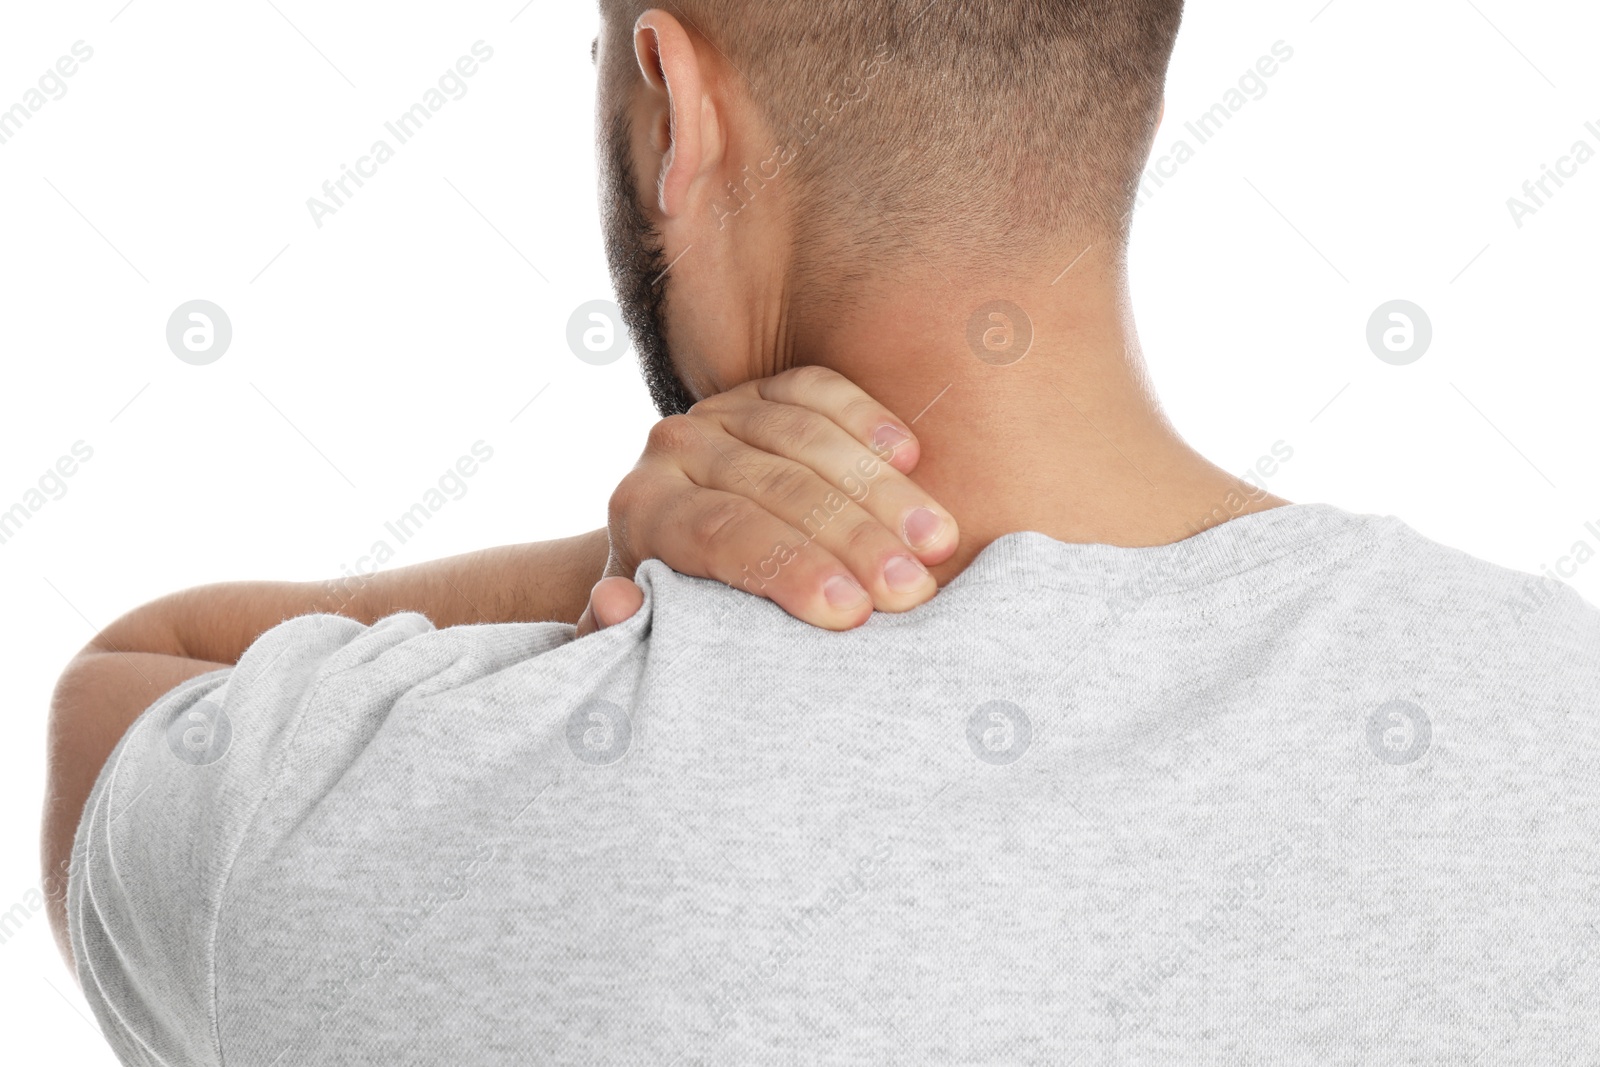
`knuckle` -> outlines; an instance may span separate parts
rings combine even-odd
[[[851,523],[844,532],[844,540],[846,551],[853,555],[871,555],[878,551],[882,543],[883,534],[882,529],[875,521],[864,520]]]
[[[608,500],[607,512],[610,525],[615,526],[625,517],[632,513],[635,505],[635,490],[629,484],[630,475],[622,480],[612,491]]]
[[[637,468],[628,473],[613,489],[608,500],[608,514],[613,521],[636,512],[644,493],[644,477]]]
[[[883,409],[878,403],[869,397],[862,395],[853,398],[846,402],[841,411],[841,417],[852,422],[858,421],[867,422],[881,417]]]
[[[788,405],[770,405],[753,412],[750,425],[753,434],[778,450],[790,454],[803,453],[818,443],[824,433],[826,420],[820,415]]]
[[[722,391],[707,397],[705,402],[714,402],[723,407],[727,407],[749,402],[753,398],[760,398],[763,379],[749,379]]]
[[[679,453],[686,451],[699,440],[700,434],[689,415],[673,415],[661,420],[653,425],[648,435],[648,448],[656,452]]]
[[[746,501],[736,498],[722,498],[701,505],[695,512],[690,523],[691,532],[697,543],[710,552],[722,552],[732,547],[743,527],[748,514]]]
[[[765,478],[761,487],[762,494],[773,498],[786,501],[803,499],[807,493],[814,485],[813,478],[808,471],[798,466],[789,464],[778,464]]]
[[[807,390],[821,388],[830,384],[839,377],[833,370],[817,365],[806,365],[790,369],[787,374],[791,376],[792,383],[803,390]]]
[[[694,403],[688,410],[687,415],[692,417],[711,416],[726,408],[730,399],[729,393],[723,392],[706,397]]]
[[[635,476],[629,475],[611,493],[607,507],[608,527],[613,547],[626,549],[634,529],[641,524],[645,497],[642,485]]]

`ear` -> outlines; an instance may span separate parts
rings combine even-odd
[[[654,154],[659,211],[670,217],[686,213],[695,180],[713,166],[720,149],[715,110],[706,95],[707,75],[689,35],[677,18],[657,8],[642,13],[634,26],[634,49],[643,81],[650,151]]]

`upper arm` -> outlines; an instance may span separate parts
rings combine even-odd
[[[70,665],[58,689],[50,732],[50,791],[45,814],[44,862],[65,879],[65,900],[53,893],[51,916],[103,1034],[124,1062],[217,1065],[223,1061],[216,1009],[215,939],[225,908],[235,862],[250,840],[255,818],[286,772],[291,777],[302,724],[331,728],[357,751],[360,743],[342,718],[306,714],[323,692],[343,712],[352,687],[364,700],[393,701],[441,666],[428,656],[406,657],[412,672],[389,679],[381,694],[348,679],[391,648],[433,628],[421,615],[398,616],[371,627],[330,615],[293,618],[259,637],[233,666],[167,654],[119,654],[92,647]]]
[[[185,681],[227,667],[223,664],[156,653],[114,652],[92,647],[79,654],[66,668],[55,689],[47,731],[46,795],[43,808],[41,859],[48,914],[58,945],[71,970],[75,967],[67,927],[67,878],[75,834],[87,800],[106,761],[132,723],[159,698]]]

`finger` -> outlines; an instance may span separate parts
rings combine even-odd
[[[949,559],[958,547],[959,531],[954,517],[910,478],[871,452],[830,418],[806,408],[757,400],[716,413],[726,433],[759,451],[778,456],[808,468],[846,496],[874,520],[894,533],[924,564],[933,565]],[[824,542],[838,555],[838,540],[830,535]],[[796,524],[793,515],[783,515],[792,524]]]
[[[599,629],[604,629],[632,618],[642,607],[644,598],[642,589],[630,579],[620,578],[606,578],[599,582],[591,592],[590,604]]]
[[[909,425],[846,377],[826,368],[806,365],[751,383],[760,397],[769,401],[806,408],[829,418],[880,458],[901,472],[908,473],[915,468],[920,458],[920,445]]]
[[[592,588],[588,604],[577,626],[577,635],[581,637],[602,630],[631,618],[643,606],[643,591],[631,580],[624,578],[604,578]]]
[[[656,554],[681,573],[712,579],[772,601],[792,616],[827,630],[851,630],[870,618],[874,602],[847,566],[821,546],[807,543],[805,536],[763,507],[744,496],[691,485],[662,496],[659,512],[645,506],[648,542],[655,547]]]
[[[874,606],[883,611],[905,611],[931,598],[937,590],[935,579],[895,533],[807,466],[746,444],[736,438],[711,430],[721,441],[707,437],[708,448],[689,450],[678,456],[684,473],[700,487],[744,497],[799,533],[790,546],[819,549],[842,563],[871,595]]]

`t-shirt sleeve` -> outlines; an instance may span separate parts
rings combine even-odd
[[[259,808],[280,775],[309,705],[332,680],[370,663],[401,642],[434,629],[424,616],[401,613],[369,626],[326,614],[292,619],[265,633],[234,666],[191,679],[161,697],[132,724],[98,775],[76,832],[68,883],[68,925],[81,986],[109,1042],[125,1065],[222,1065],[215,1015],[214,945],[219,913],[232,866]]]

